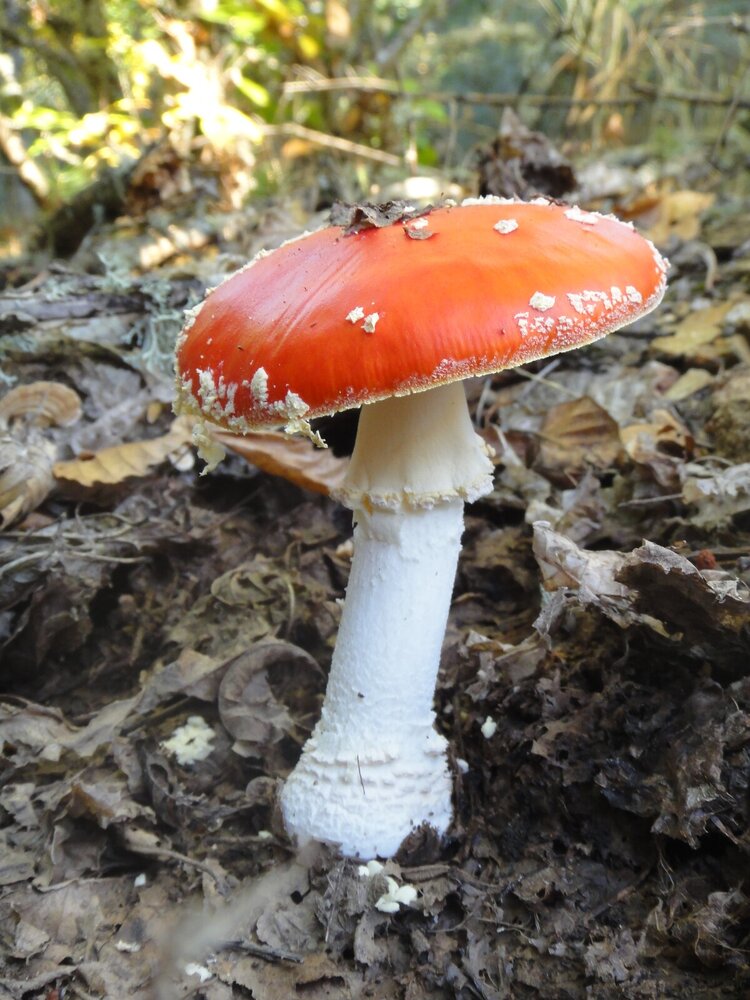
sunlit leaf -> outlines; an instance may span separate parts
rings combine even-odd
[[[269,106],[270,102],[270,95],[268,90],[257,82],[246,77],[238,74],[234,80],[235,85],[251,102],[260,107],[265,108]]]
[[[299,50],[306,60],[312,60],[319,56],[320,52],[320,44],[314,37],[305,33],[298,35],[296,40]]]

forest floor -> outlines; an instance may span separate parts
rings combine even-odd
[[[252,997],[256,1000],[499,1000],[503,998],[714,998],[750,996],[750,203],[666,187],[634,213],[673,261],[667,298],[658,311],[587,349],[467,386],[476,425],[496,451],[496,490],[470,508],[436,699],[437,723],[454,750],[456,821],[445,842],[420,831],[378,872],[321,849],[297,855],[278,822],[275,795],[318,716],[349,567],[350,515],[324,495],[345,461],[353,421],[345,417],[324,425],[337,456],[268,435],[246,448],[265,471],[235,455],[204,477],[189,445],[189,428],[171,415],[171,353],[183,310],[256,252],[323,221],[272,205],[239,213],[149,208],[96,230],[68,260],[3,265],[0,330],[8,389],[0,403],[0,642],[2,650],[0,829],[0,997]],[[416,899],[389,914],[376,907],[391,880],[417,889]],[[611,209],[612,196],[586,205]]]

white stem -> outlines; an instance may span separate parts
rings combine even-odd
[[[287,829],[301,839],[313,838],[339,844],[344,855],[391,856],[409,831],[425,821],[443,833],[451,820],[451,783],[445,759],[445,740],[434,730],[432,702],[463,528],[463,501],[454,499],[427,510],[357,512],[354,560],[321,718],[281,796]]]
[[[486,491],[491,465],[471,426],[461,388],[452,386],[411,397],[374,404],[364,410],[351,475],[342,492],[355,510],[354,559],[321,718],[281,793],[281,806],[288,831],[302,841],[315,839],[338,845],[345,856],[391,856],[411,830],[425,822],[443,834],[451,822],[451,781],[445,754],[446,740],[434,730],[433,696],[463,530],[463,496]],[[396,491],[394,467],[405,462],[406,449],[419,453],[418,470]],[[444,424],[434,423],[440,400],[428,399],[442,392],[448,417]]]

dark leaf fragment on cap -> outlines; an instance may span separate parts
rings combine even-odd
[[[331,207],[330,218],[331,225],[343,227],[347,236],[372,228],[382,228],[398,222],[424,216],[432,210],[432,205],[425,208],[417,208],[406,200],[394,200],[381,204],[364,203],[348,204],[338,201]],[[413,235],[413,238],[426,239],[427,235]]]

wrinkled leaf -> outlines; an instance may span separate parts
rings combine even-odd
[[[75,391],[59,382],[40,381],[12,388],[0,400],[0,421],[4,426],[21,419],[26,426],[47,427],[66,427],[75,423],[80,419],[82,410],[80,397]]]
[[[303,488],[326,495],[341,485],[348,466],[348,460],[336,456],[328,449],[317,448],[306,438],[271,432],[255,432],[244,435],[233,434],[211,427],[210,433],[224,448],[232,450],[265,472],[282,477]]]
[[[555,481],[567,486],[573,485],[587,467],[606,468],[613,466],[621,452],[617,423],[608,412],[587,396],[576,400],[562,403],[551,408],[547,413],[540,431],[541,443],[536,468]]]
[[[714,527],[725,524],[735,515],[750,510],[750,463],[735,465],[716,471],[706,466],[696,463],[685,466],[683,473],[682,493],[686,502],[695,508],[691,516],[694,524],[703,527]]]
[[[282,703],[277,692],[283,692],[284,697],[306,716],[316,708],[316,695],[322,685],[321,671],[314,659],[303,650],[288,643],[276,642],[259,644],[234,659],[229,665],[220,686],[218,704],[222,724],[236,741],[234,750],[244,756],[267,754],[269,748],[287,735],[291,735],[297,727],[287,704]]]
[[[22,441],[6,433],[0,433],[0,529],[5,528],[37,508],[46,498],[54,487],[53,466],[57,452],[56,446],[37,431],[31,430]]]
[[[382,204],[363,203],[349,204],[338,202],[334,203],[330,215],[330,225],[343,227],[347,235],[355,234],[369,228],[380,228],[404,221],[428,215],[430,208],[416,208],[407,201],[395,200]]]
[[[143,477],[169,458],[177,458],[185,452],[191,439],[191,422],[184,418],[177,418],[167,434],[155,438],[122,444],[103,449],[90,457],[55,463],[53,470],[57,483],[69,492],[76,494],[82,490],[95,492],[98,488],[122,483],[132,478]]]
[[[724,320],[735,302],[729,301],[712,305],[690,312],[681,322],[673,334],[655,338],[651,344],[653,350],[673,357],[686,356],[690,357],[704,345],[712,343],[722,332]]]
[[[737,635],[750,628],[750,591],[740,580],[722,575],[708,579],[686,558],[669,549],[647,542],[629,554],[610,551],[586,551],[555,531],[542,521],[534,525],[534,551],[541,569],[544,587],[548,592],[569,587],[583,604],[597,607],[622,627],[641,623],[660,635],[689,643],[704,643],[713,632],[724,630]]]

